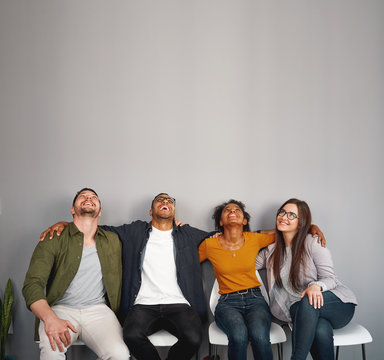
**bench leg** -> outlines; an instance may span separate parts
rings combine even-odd
[[[365,344],[362,344],[362,352],[363,360],[367,360],[366,359]]]

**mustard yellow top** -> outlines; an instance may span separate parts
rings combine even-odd
[[[256,276],[256,270],[255,268],[256,258],[260,249],[269,245],[274,242],[274,234],[264,234],[244,232],[245,243],[239,250],[228,250],[223,248],[220,244],[218,238],[207,238],[199,245],[199,251],[200,263],[207,259],[212,263],[215,276],[218,281],[220,294],[224,294],[259,286],[261,285]]]

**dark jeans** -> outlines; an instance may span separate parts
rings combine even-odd
[[[250,290],[245,294],[226,294],[220,296],[215,312],[215,320],[217,324],[226,334],[229,340],[228,349],[228,360],[245,360],[247,357],[247,350],[248,342],[250,341],[255,359],[266,360],[273,360],[273,355],[269,337],[271,322],[271,314],[267,304],[258,287],[256,290]]]
[[[316,309],[308,302],[308,296],[305,296],[302,300],[295,303],[291,306],[290,311],[291,317],[293,321],[292,342],[292,355],[291,359],[300,360],[305,360],[310,351],[314,360],[334,360],[333,329],[341,328],[348,324],[354,315],[355,305],[351,303],[344,303],[335,295],[329,291],[323,292],[324,305],[320,309]]]
[[[188,304],[167,304],[163,305],[135,305],[129,311],[123,326],[123,338],[133,356],[138,360],[160,360],[159,355],[154,345],[149,341],[148,336],[163,328],[178,338],[178,342],[171,347],[168,354],[168,360],[186,360],[191,358],[199,348],[202,336],[201,321],[197,313]]]

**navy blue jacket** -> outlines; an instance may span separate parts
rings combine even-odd
[[[206,306],[202,283],[202,277],[199,257],[197,249],[199,244],[211,234],[206,232],[192,227],[188,225],[182,226],[174,226],[172,234],[174,242],[176,268],[178,284],[184,296],[190,304],[199,315],[203,321],[206,319]],[[103,229],[111,231],[118,235],[122,243],[122,288],[121,301],[119,315],[120,320],[124,321],[128,310],[132,307],[137,296],[141,285],[141,279],[142,267],[146,246],[152,226],[150,222],[136,221],[129,224],[125,224],[117,227],[111,226],[101,226]]]

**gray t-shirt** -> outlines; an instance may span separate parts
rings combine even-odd
[[[83,308],[101,303],[105,303],[105,291],[99,258],[98,257],[96,245],[94,245],[90,248],[83,246],[82,258],[77,273],[61,299],[55,304],[78,308]]]

